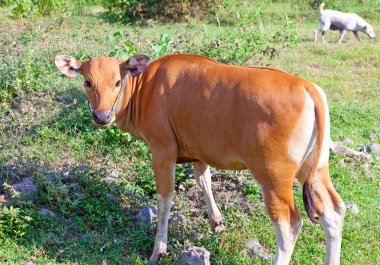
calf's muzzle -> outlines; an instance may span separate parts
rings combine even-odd
[[[112,112],[94,112],[96,111],[92,112],[92,116],[93,120],[96,124],[102,125],[106,125],[110,123],[111,122]]]

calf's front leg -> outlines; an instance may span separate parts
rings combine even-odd
[[[156,189],[158,209],[158,221],[157,232],[153,252],[149,260],[153,264],[157,264],[162,256],[166,253],[167,247],[168,222],[169,220],[170,211],[172,204],[174,187],[175,167],[175,160],[171,159],[170,156],[166,155],[165,152],[166,151],[154,153],[152,149],[152,158],[153,166],[156,182]]]
[[[222,232],[224,230],[224,226],[222,222],[222,216],[215,202],[212,191],[211,186],[211,176],[210,169],[208,165],[201,162],[194,162],[193,165],[194,173],[196,180],[198,184],[201,188],[205,196],[207,207],[208,216],[210,225],[214,233]]]

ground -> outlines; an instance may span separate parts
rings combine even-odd
[[[0,113],[0,181],[3,204],[7,206],[0,213],[0,263],[15,264],[30,261],[42,264],[146,264],[153,246],[154,230],[137,227],[133,217],[142,206],[155,203],[155,189],[149,149],[146,145],[114,127],[103,129],[92,124],[85,103],[85,96],[80,79],[70,80],[61,76],[53,62],[55,55],[67,53],[83,60],[86,55],[95,55],[128,52],[135,48],[154,56],[167,52],[188,50],[187,43],[200,42],[223,34],[239,26],[194,21],[187,23],[161,24],[152,22],[144,27],[110,23],[102,15],[90,15],[83,16],[61,17],[16,21],[0,16],[0,86],[1,90]],[[341,45],[337,44],[338,32],[327,32],[327,44],[312,42],[314,28],[318,27],[316,10],[302,9],[290,4],[273,3],[262,6],[263,17],[261,23],[253,23],[267,33],[278,28],[286,14],[297,22],[299,41],[283,49],[272,60],[265,55],[256,54],[250,60],[231,62],[250,65],[270,65],[315,82],[326,91],[330,108],[333,141],[349,140],[348,146],[357,150],[362,146],[380,142],[379,120],[380,114],[380,43],[363,36],[360,44],[349,32]],[[260,264],[264,262],[247,254],[247,242],[256,237],[272,257],[275,252],[274,232],[264,207],[259,189],[248,172],[230,172],[213,169],[213,188],[217,203],[225,218],[226,231],[214,236],[209,227],[203,197],[192,176],[191,165],[182,165],[177,168],[176,196],[170,223],[169,252],[163,259],[162,264],[173,264],[182,249],[192,245],[204,247],[211,251],[211,264]],[[335,186],[345,202],[354,202],[360,210],[359,214],[347,213],[342,242],[342,264],[380,264],[379,218],[379,162],[374,159],[368,164],[361,160],[332,153],[330,158],[331,176]],[[310,222],[303,209],[301,186],[295,182],[294,194],[305,223],[296,245],[291,264],[323,264],[325,252],[325,240],[322,228]],[[11,186],[29,178],[37,188],[27,196],[18,197]],[[369,18],[376,31],[380,31],[380,17],[377,9],[375,13],[366,11],[365,6],[351,4],[354,11]],[[48,215],[39,213],[41,208],[49,209],[54,214]],[[162,36],[165,32],[171,39],[167,42]]]

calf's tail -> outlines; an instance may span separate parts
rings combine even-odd
[[[305,209],[310,220],[314,223],[318,223],[318,219],[316,216],[314,195],[313,186],[313,182],[318,170],[318,166],[323,147],[324,140],[325,120],[326,111],[324,105],[322,97],[314,86],[310,86],[307,90],[308,93],[311,97],[314,102],[315,120],[316,139],[313,154],[313,160],[309,174],[306,179],[303,185],[303,198]]]

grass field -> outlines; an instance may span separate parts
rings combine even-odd
[[[299,38],[284,48],[276,46],[279,54],[270,59],[267,53],[257,53],[247,60],[240,56],[241,50],[227,50],[229,41],[238,37],[244,42],[244,36],[238,35],[240,24],[196,21],[185,23],[160,24],[152,21],[145,27],[110,23],[101,13],[67,17],[63,16],[15,21],[6,17],[7,9],[0,9],[0,184],[0,228],[0,264],[20,264],[29,260],[39,264],[148,264],[147,258],[152,250],[155,231],[135,226],[133,217],[142,206],[155,203],[155,185],[148,146],[114,127],[104,129],[93,125],[87,110],[81,79],[71,80],[63,77],[52,63],[56,54],[68,54],[82,59],[87,56],[116,53],[123,56],[137,50],[154,58],[172,52],[207,52],[227,62],[251,66],[271,65],[320,84],[327,94],[330,108],[333,141],[352,140],[346,145],[357,150],[362,146],[380,142],[380,41],[369,40],[364,34],[360,43],[349,32],[341,45],[337,44],[338,32],[327,32],[327,44],[312,42],[313,32],[317,25],[317,12],[308,7],[301,8],[292,1],[284,3],[258,1],[262,12],[261,21],[245,19],[244,23],[265,33],[279,30],[287,17],[294,21]],[[195,184],[190,165],[180,165],[176,173],[176,196],[171,218],[169,237],[169,251],[160,264],[173,264],[183,248],[193,245],[204,247],[211,251],[211,264],[264,264],[265,262],[248,254],[246,245],[249,239],[257,238],[273,257],[275,253],[275,235],[258,189],[248,172],[231,172],[214,170],[214,186],[216,201],[225,218],[226,231],[216,235],[212,234],[205,216],[206,209],[201,190]],[[347,213],[343,234],[342,251],[342,264],[380,264],[380,206],[379,183],[380,163],[373,158],[369,166],[359,159],[332,153],[330,159],[331,175],[335,186],[345,202],[355,202],[360,210],[359,214]],[[295,182],[294,191],[297,205],[302,211],[304,225],[296,245],[291,264],[323,264],[325,255],[325,239],[322,227],[311,223],[303,210],[302,188]],[[369,19],[376,32],[380,31],[380,8],[372,5],[374,1],[353,2],[338,6],[348,11],[354,11]],[[10,185],[31,177],[36,186],[36,191],[28,197],[17,197]],[[226,42],[220,41],[222,51],[212,48],[212,39],[223,38]],[[41,207],[55,212],[54,217],[40,214]],[[12,196],[13,210],[4,202]],[[180,183],[185,186],[185,191],[178,188]],[[209,40],[211,46],[203,46]]]

